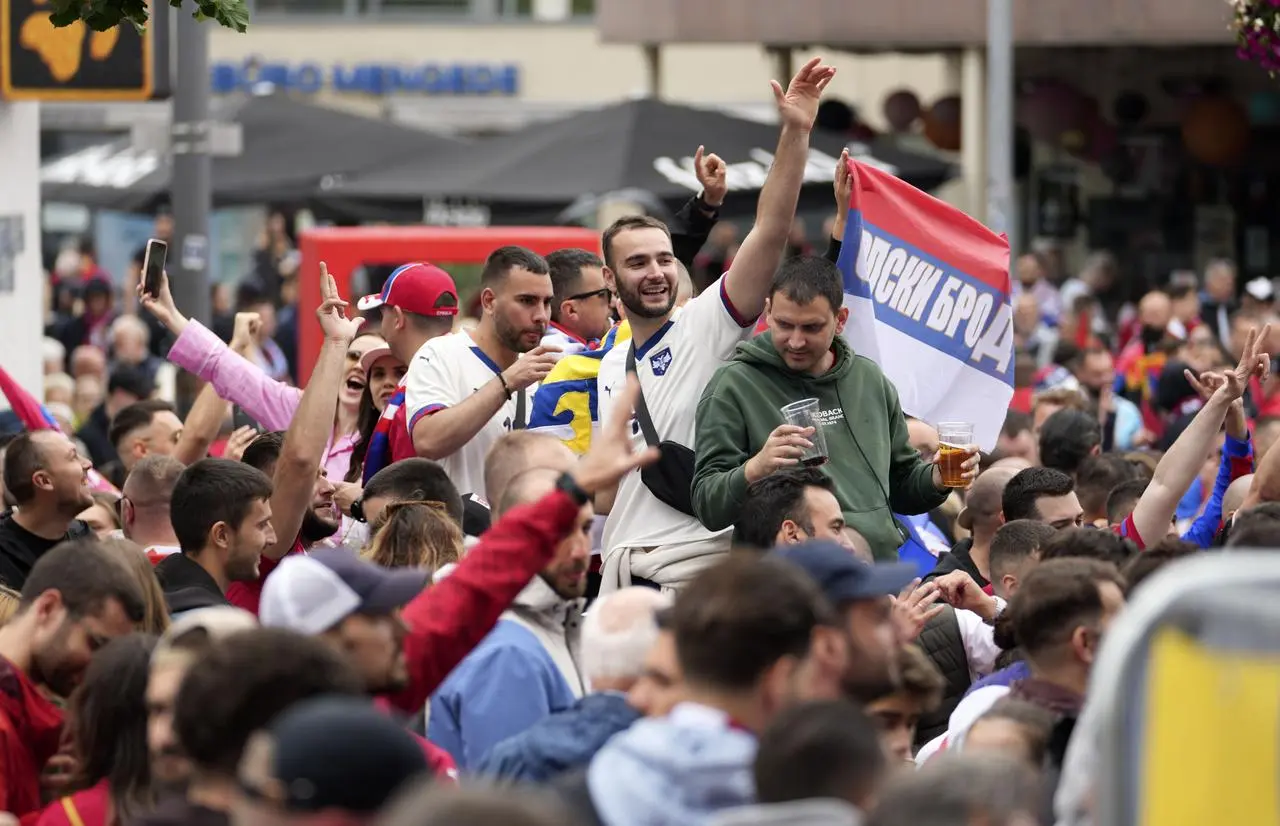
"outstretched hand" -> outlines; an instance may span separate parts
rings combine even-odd
[[[837,210],[837,217],[847,219],[851,204],[853,181],[852,173],[850,168],[848,147],[842,150],[835,170],[834,187]]]
[[[145,279],[140,277],[136,287],[136,291],[139,302],[150,313],[167,329],[179,336],[189,320],[177,309],[170,288],[166,270],[160,275],[158,295],[153,295],[145,290]]]
[[[349,304],[340,297],[335,279],[329,274],[325,262],[320,262],[320,283],[323,301],[317,311],[317,316],[326,340],[344,343],[349,343],[354,339],[365,319],[361,317],[347,318],[346,310]]]
[[[1193,388],[1207,401],[1211,396],[1221,394],[1231,403],[1242,398],[1247,389],[1250,379],[1255,376],[1264,381],[1269,376],[1271,356],[1265,350],[1266,343],[1269,339],[1270,329],[1269,323],[1260,330],[1250,330],[1239,362],[1233,370],[1218,372],[1206,372],[1197,377],[1189,370],[1184,370],[1184,375]]]
[[[615,405],[612,414],[599,433],[592,438],[590,448],[571,474],[580,489],[591,495],[615,486],[627,473],[656,461],[660,454],[657,447],[648,446],[637,452],[632,445],[631,422],[640,390],[638,380],[630,375]]]
[[[771,81],[774,97],[783,125],[806,130],[812,129],[822,94],[836,72],[836,68],[822,64],[821,58],[813,58],[802,67],[791,80],[785,91],[777,81]]]
[[[703,200],[709,207],[718,207],[722,205],[727,192],[727,167],[724,161],[715,153],[705,154],[705,147],[700,145],[695,153],[694,160],[695,173],[699,182],[703,189]]]

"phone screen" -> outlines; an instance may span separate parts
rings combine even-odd
[[[147,243],[143,267],[143,277],[144,291],[154,297],[159,297],[165,269],[167,254],[167,245],[163,240],[151,239]]]

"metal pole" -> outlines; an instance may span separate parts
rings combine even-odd
[[[173,157],[172,194],[174,219],[174,235],[167,266],[175,302],[185,315],[207,325],[210,318],[210,298],[208,282],[209,239],[208,230],[211,205],[211,174],[209,102],[208,27],[215,23],[196,21],[186,9],[177,12],[176,60],[177,64],[171,142]]]
[[[1015,254],[1018,249],[1016,209],[1014,194],[1014,122],[1013,113],[1014,89],[1013,0],[987,0],[988,19],[987,34],[987,128],[986,142],[988,151],[987,222],[993,231],[1007,233]]]

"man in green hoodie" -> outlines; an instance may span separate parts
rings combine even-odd
[[[696,413],[696,471],[692,488],[695,511],[707,529],[717,530],[736,523],[746,496],[748,485],[777,471],[797,465],[814,432],[785,423],[780,408],[794,401],[816,397],[830,460],[822,468],[832,479],[847,524],[867,538],[877,559],[894,558],[904,539],[892,513],[920,514],[941,505],[948,495],[937,466],[923,461],[911,444],[896,390],[873,360],[855,355],[841,334],[848,318],[841,275],[835,264],[822,257],[802,256],[785,261],[775,276],[765,307],[769,331],[738,345],[732,360],[717,372],[704,391]],[[971,456],[963,463],[966,480],[978,475],[977,447],[971,446]]]

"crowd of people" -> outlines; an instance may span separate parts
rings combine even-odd
[[[297,260],[275,224],[262,252],[263,288],[208,328],[176,307],[166,282],[152,295],[132,275],[117,314],[110,282],[91,274],[77,292],[53,284],[43,401],[0,378],[21,428],[4,442],[0,568],[0,808],[21,824],[431,825],[844,824],[994,826],[1093,823],[1093,730],[1082,724],[1099,647],[1136,587],[1158,570],[1219,547],[1280,546],[1280,459],[1271,292],[1250,281],[1241,306],[1229,263],[1148,291],[1133,308],[1117,300],[1115,263],[1098,257],[1068,280],[1061,261],[1040,251],[1014,263],[1017,394],[993,451],[962,444],[959,469],[942,473],[938,430],[904,414],[892,381],[848,346],[840,258],[852,187],[845,157],[833,176],[837,210],[821,257],[799,245],[794,220],[816,108],[835,71],[815,58],[775,93],[781,136],[752,227],[739,244],[716,227],[727,171],[717,156],[698,149],[699,192],[669,226],[647,216],[622,217],[602,232],[600,251],[496,248],[486,263],[472,323],[449,273],[427,262],[398,266],[377,292],[350,304],[322,263],[317,320],[324,342],[302,390],[286,381],[294,355],[279,346],[275,307],[295,291]],[[201,388],[187,411],[162,398],[191,375]],[[792,420],[783,408],[808,399],[810,420]]]

